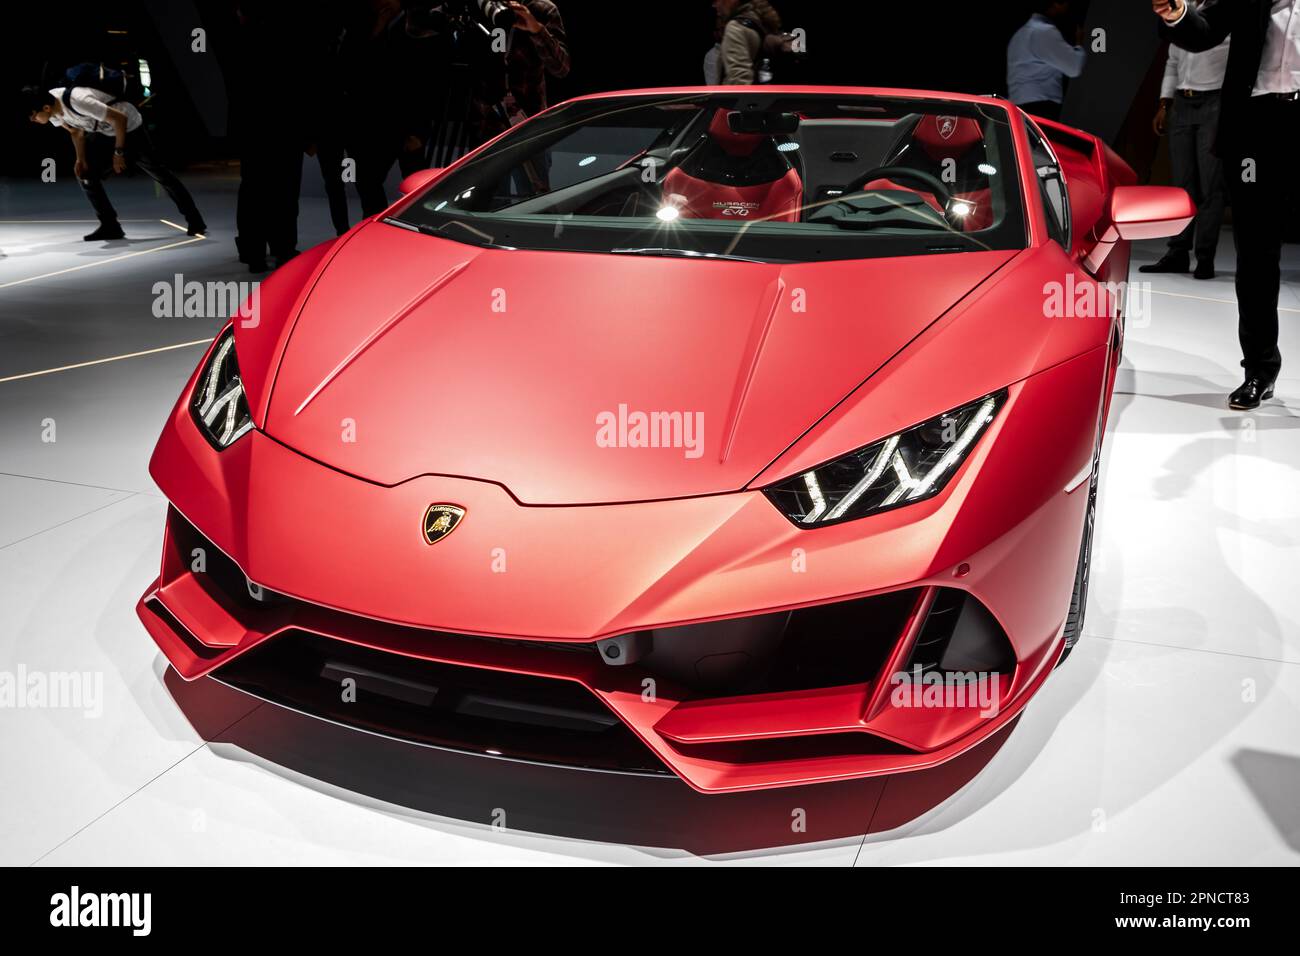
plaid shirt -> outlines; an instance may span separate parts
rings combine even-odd
[[[562,78],[570,72],[570,59],[563,22],[556,4],[548,0],[525,0],[526,5],[535,18],[542,24],[542,29],[535,34],[531,34],[518,27],[512,29],[506,59],[508,88],[507,107],[513,99],[511,112],[531,116],[547,108],[546,75]]]
[[[475,70],[468,111],[463,123],[440,123],[432,152],[435,165],[446,165],[468,151],[547,107],[546,76],[564,77],[570,70],[570,59],[563,22],[558,9],[551,0],[523,0],[542,27],[535,35],[515,26],[509,31],[504,59],[505,69]]]

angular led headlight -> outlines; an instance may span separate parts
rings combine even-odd
[[[1006,400],[1006,392],[1002,390],[763,490],[788,519],[803,527],[821,527],[914,503],[939,494]]]
[[[221,449],[228,447],[254,427],[239,372],[234,346],[234,333],[231,327],[221,336],[197,382],[191,409],[198,427],[216,448]]]

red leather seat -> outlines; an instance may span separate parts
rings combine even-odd
[[[799,221],[803,190],[801,178],[767,134],[736,133],[729,128],[726,109],[717,109],[710,123],[707,140],[678,167],[669,172],[663,183],[663,199],[677,208],[680,216],[688,218],[781,221]]]
[[[973,118],[927,114],[922,116],[912,131],[910,145],[926,160],[921,162],[907,150],[895,151],[896,160],[889,164],[919,167],[947,182],[943,172],[951,169],[957,173],[957,182],[968,181],[973,177],[969,169],[962,168],[983,158],[984,135],[980,124]],[[973,211],[962,220],[963,230],[970,233],[993,225],[992,194],[991,187],[973,190],[952,192],[952,198],[970,203]],[[867,183],[863,190],[884,189],[905,190],[919,194],[937,211],[944,212],[934,195],[909,183],[896,183],[884,178]]]
[[[965,117],[934,115],[924,115],[912,132],[912,141],[934,160],[940,162],[948,159],[957,160],[962,158],[973,148],[983,144],[983,132],[977,120]]]

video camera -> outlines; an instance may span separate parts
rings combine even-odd
[[[444,2],[426,7],[414,7],[406,14],[415,28],[435,32],[459,32],[473,25],[486,34],[495,29],[509,30],[516,21],[516,15],[504,0],[444,0]]]

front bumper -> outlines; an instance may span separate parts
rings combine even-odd
[[[917,506],[813,532],[792,527],[758,491],[627,505],[528,507],[490,482],[426,475],[389,487],[356,479],[301,456],[259,431],[215,454],[188,419],[188,386],[161,437],[150,471],[171,502],[162,569],[137,606],[140,618],[175,670],[188,681],[210,674],[268,699],[353,726],[437,746],[590,768],[674,773],[700,791],[713,792],[793,785],[921,769],[952,758],[988,737],[1018,713],[1057,661],[1084,517],[1085,495],[1063,491],[1090,454],[1095,417],[1069,399],[1101,374],[1086,355],[1012,387],[1008,406],[943,495]],[[964,699],[895,698],[891,676],[916,667],[940,609],[953,610],[954,599],[998,634],[999,648]],[[273,687],[275,659],[249,653],[281,646],[286,668],[302,662],[322,675],[370,674],[387,660],[393,673],[374,678],[378,696],[453,699],[423,733],[410,698],[393,706],[401,718],[386,726],[380,711],[319,706],[319,690],[300,680],[296,690]],[[627,730],[647,752],[639,755],[620,737],[613,760],[549,735],[534,750],[495,734],[526,723],[536,744],[537,713],[520,716],[531,686],[569,728]],[[819,669],[788,649],[810,611],[836,616],[840,644],[832,666]],[[678,648],[669,658],[610,667],[593,645],[604,638],[649,633],[653,646]],[[433,547],[423,540],[421,518],[434,502],[456,503],[468,511],[462,526]],[[1051,463],[1036,453],[1046,428],[1068,447]],[[273,593],[271,603],[249,599],[244,578]],[[496,723],[466,721],[489,708]],[[725,673],[718,682],[703,673],[719,663]],[[584,710],[571,690],[601,705]],[[768,625],[791,614],[781,636]],[[480,686],[500,674],[508,687]],[[758,668],[730,666],[747,655]],[[436,674],[415,675],[422,661]]]

